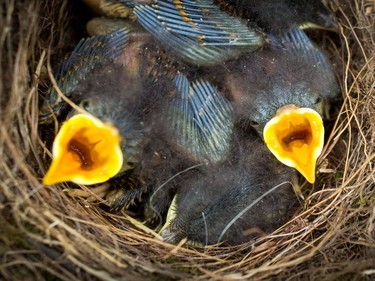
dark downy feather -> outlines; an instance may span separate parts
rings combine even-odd
[[[248,132],[244,133],[236,133],[231,153],[226,162],[219,165],[215,164],[199,167],[199,171],[194,171],[186,174],[180,182],[180,188],[177,192],[175,211],[176,217],[167,223],[168,227],[162,231],[162,235],[168,242],[177,243],[186,236],[191,241],[206,244],[213,244],[224,241],[232,245],[243,243],[257,236],[273,231],[289,219],[298,204],[297,198],[293,191],[292,185],[294,181],[295,174],[293,170],[281,164],[273,157],[264,144],[254,133]]]
[[[225,159],[228,153],[232,135],[234,116],[233,110],[229,102],[209,83],[205,81],[196,81],[192,83],[184,76],[180,74],[176,76],[173,82],[176,86],[177,90],[177,94],[168,105],[164,122],[168,128],[168,138],[173,145],[178,147],[177,149],[186,153],[188,157],[202,161],[217,162]]]
[[[128,35],[128,31],[125,29],[121,29],[107,35],[101,35],[81,40],[77,45],[70,55],[60,66],[56,73],[55,78],[58,86],[62,92],[66,97],[70,98],[72,93],[80,82],[83,81],[92,70],[103,66],[121,54],[126,46]],[[58,95],[54,88],[51,89],[46,98],[46,101],[40,111],[40,122],[47,123],[51,122],[53,120],[52,116],[62,111],[66,104]]]

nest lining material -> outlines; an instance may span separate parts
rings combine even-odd
[[[46,168],[44,159],[51,154],[38,136],[38,111],[40,100],[38,93],[43,88],[50,58],[71,48],[67,42],[74,42],[75,38],[68,31],[70,22],[74,21],[72,1],[63,0],[41,1],[22,1],[8,0],[1,4],[0,53],[1,60],[0,77],[0,217],[0,275],[7,280],[21,280],[27,278],[35,280],[51,279],[72,280],[150,280],[154,279],[219,280],[247,279],[266,280],[272,279],[289,280],[303,279],[336,280],[372,279],[375,275],[375,183],[374,165],[375,151],[375,86],[374,82],[375,8],[370,1],[334,1],[330,4],[341,27],[340,44],[333,42],[328,35],[322,40],[327,49],[342,67],[339,72],[342,89],[343,104],[332,123],[333,128],[321,158],[318,181],[313,189],[309,187],[302,189],[307,197],[304,208],[288,223],[273,233],[240,246],[229,248],[210,246],[200,249],[189,248],[182,242],[178,245],[171,245],[160,241],[156,235],[142,226],[125,213],[116,215],[105,212],[95,204],[67,196],[63,191],[65,185],[53,186],[42,186],[41,180]]]

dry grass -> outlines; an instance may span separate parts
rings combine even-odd
[[[333,127],[332,132],[321,159],[319,182],[306,199],[305,208],[289,223],[272,234],[245,245],[232,248],[207,247],[203,249],[194,249],[181,245],[169,245],[158,240],[157,236],[143,228],[126,215],[113,215],[102,210],[94,204],[68,197],[63,191],[64,186],[45,187],[41,183],[41,176],[45,173],[44,159],[50,155],[38,135],[38,95],[46,72],[47,58],[52,54],[64,53],[69,38],[74,46],[74,39],[67,36],[69,14],[67,0],[33,1],[6,0],[1,4],[0,33],[0,119],[0,276],[7,280],[76,280],[136,280],[165,279],[262,280],[278,279],[285,280],[367,280],[375,278],[375,176],[374,172],[375,156],[375,8],[372,0],[338,1],[331,4],[341,26],[340,40],[326,40],[327,48],[342,67],[340,77],[344,102],[338,110],[337,119],[332,121]]]

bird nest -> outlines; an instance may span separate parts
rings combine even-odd
[[[78,1],[57,0],[45,1],[38,0],[28,1],[6,0],[1,5],[0,55],[1,59],[0,78],[0,220],[0,273],[5,280],[56,280],[166,280],[170,279],[257,280],[279,279],[284,280],[306,279],[317,280],[371,280],[375,275],[375,175],[374,171],[375,147],[375,61],[374,57],[375,33],[375,8],[370,0],[330,2],[330,6],[340,25],[340,34],[319,33],[319,39],[337,66],[337,74],[342,90],[342,99],[336,106],[328,125],[332,128],[319,162],[317,183],[313,186],[303,186],[302,191],[306,199],[293,219],[273,233],[236,247],[208,246],[199,249],[187,246],[184,240],[176,246],[161,241],[158,235],[135,220],[125,212],[113,214],[105,211],[99,205],[80,198],[71,198],[64,191],[67,185],[45,186],[40,182],[46,170],[45,159],[52,155],[38,135],[38,112],[41,101],[40,92],[47,87],[46,82],[54,61],[71,50],[83,34],[84,23],[90,16],[89,11]]]

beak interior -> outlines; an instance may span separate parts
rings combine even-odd
[[[120,146],[120,142],[121,138],[117,129],[111,125],[103,122],[92,116],[84,114],[77,114],[63,124],[54,141],[53,146],[53,161],[42,182],[48,185],[55,184],[60,182],[69,181],[79,184],[87,184],[87,185],[105,182],[119,172],[123,163],[123,155]]]
[[[277,112],[276,116],[269,121],[266,125],[263,132],[265,142],[270,150],[276,157],[279,161],[288,166],[295,168],[311,183],[315,183],[315,174],[316,162],[322,150],[324,142],[324,128],[321,116],[315,110],[308,108],[299,108],[292,105],[286,105]]]

